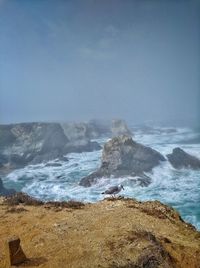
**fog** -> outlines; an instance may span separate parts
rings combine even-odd
[[[35,121],[80,121],[95,118],[107,119],[116,118],[123,118],[132,123],[155,122],[173,122],[189,124],[200,122],[200,1],[196,0],[180,1],[163,0],[158,1],[126,0],[73,0],[69,1],[41,0],[0,0],[0,123]]]

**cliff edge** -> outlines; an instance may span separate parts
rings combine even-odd
[[[102,267],[112,268],[116,267],[149,268],[195,268],[199,267],[200,259],[200,233],[195,230],[193,226],[184,222],[176,211],[164,205],[157,201],[151,202],[141,202],[131,199],[107,199],[94,204],[76,205],[76,203],[39,203],[34,205],[27,205],[22,202],[17,205],[13,203],[12,205],[5,204],[5,198],[1,198],[0,205],[0,267],[7,268],[6,263],[5,242],[11,236],[16,235],[20,237],[21,241],[21,245],[29,261],[18,267],[44,267],[65,268],[69,267],[73,268],[85,267],[89,268]]]

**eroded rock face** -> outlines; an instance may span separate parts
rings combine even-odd
[[[178,148],[173,149],[173,151],[172,153],[167,155],[167,157],[172,166],[177,169],[185,168],[190,169],[200,169],[200,159],[185,152],[185,151],[178,147]]]
[[[44,161],[49,161],[57,158],[60,159],[66,154],[72,152],[76,152],[91,151],[96,150],[101,148],[97,142],[92,142],[87,139],[71,141],[65,134],[60,124],[54,123],[24,123],[22,124],[0,125],[0,169],[6,168],[7,169],[13,169],[23,167],[28,164],[36,164],[40,163]]]
[[[13,168],[24,167],[26,164],[39,163],[46,160],[47,161],[58,157],[64,153],[64,147],[68,140],[59,124],[53,123],[25,123],[21,124],[1,125],[0,128],[0,133],[3,138],[0,142],[0,154],[4,156],[2,165],[8,165]]]
[[[1,177],[0,179],[0,196],[9,196],[15,194],[15,190],[13,189],[8,189],[4,187]]]
[[[147,147],[132,140],[132,138],[128,136],[120,136],[112,139],[105,144],[102,155],[102,163],[100,169],[95,172],[84,178],[80,181],[80,185],[88,187],[93,183],[100,177],[110,177],[112,174],[114,177],[131,176],[138,176],[138,175],[142,177],[143,172],[148,172],[152,170],[155,166],[159,165],[160,161],[165,161],[165,158],[158,152],[149,147]]]

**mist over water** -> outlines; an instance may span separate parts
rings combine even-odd
[[[185,1],[113,0],[80,0],[74,1],[34,0],[30,1],[24,0],[0,0],[0,124],[23,122],[49,122],[85,121],[95,118],[107,120],[115,118],[122,118],[133,125],[134,140],[157,150],[164,155],[171,152],[177,146],[200,158],[200,145],[198,141],[194,142],[200,132],[200,1],[196,0]],[[200,213],[198,205],[200,201],[200,171],[175,170],[167,161],[147,175],[152,178],[152,183],[147,187],[140,187],[132,178],[103,178],[94,186],[85,188],[78,185],[80,179],[97,169],[101,163],[101,151],[86,153],[74,153],[67,155],[69,162],[58,161],[62,166],[48,167],[44,164],[28,166],[14,171],[2,178],[6,187],[12,187],[44,200],[65,200],[74,199],[86,202],[95,202],[102,199],[101,192],[114,184],[121,183],[125,186],[124,196],[137,198],[141,200],[159,200],[176,208],[185,220],[190,222],[200,229]],[[145,123],[153,127],[153,131],[145,134],[140,127]],[[97,139],[102,146],[108,139]],[[174,132],[167,131],[166,126],[175,128]]]
[[[153,172],[145,173],[152,178],[152,183],[147,187],[141,187],[132,177],[118,178],[101,178],[98,183],[90,187],[86,188],[79,185],[80,179],[94,171],[101,165],[101,151],[95,151],[84,153],[72,153],[68,155],[69,161],[65,162],[55,160],[50,163],[61,163],[60,167],[48,167],[44,164],[28,166],[23,169],[16,170],[3,178],[5,186],[14,188],[20,191],[24,191],[30,195],[46,201],[49,200],[79,200],[85,202],[95,202],[104,198],[101,193],[111,186],[119,184],[123,184],[125,189],[120,194],[126,197],[132,197],[143,201],[150,200],[158,200],[177,209],[183,218],[194,225],[200,230],[200,215],[199,208],[200,196],[199,192],[200,186],[200,171],[188,170],[183,169],[179,170],[174,169],[168,161],[164,162],[159,166],[153,169]],[[134,140],[151,147],[159,151],[165,156],[172,151],[173,148],[179,146],[188,152],[200,158],[200,143],[191,144],[187,142],[194,138],[198,137],[199,133],[189,128],[179,128],[170,133],[168,128],[163,128],[157,127],[150,133],[145,133],[139,129],[134,129]],[[97,141],[103,145],[107,139],[98,139]]]
[[[15,0],[11,1],[5,0],[0,2],[0,104],[0,123],[36,121],[80,121],[95,118],[109,119],[114,118],[123,118],[132,123],[142,123],[147,121],[172,123],[180,125],[198,124],[200,116],[200,83],[199,79],[200,63],[200,36],[199,32],[200,20],[200,2],[195,0],[187,1],[151,1],[113,0],[57,1],[49,0],[37,1]]]

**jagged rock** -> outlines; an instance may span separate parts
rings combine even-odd
[[[8,165],[13,168],[19,168],[31,163],[39,163],[43,161],[51,160],[58,156],[63,155],[64,151],[64,147],[68,140],[64,134],[63,130],[59,124],[53,123],[24,123],[20,124],[0,125],[0,133],[3,137],[0,142],[0,153],[4,156],[4,160],[3,165]],[[8,136],[9,138],[5,137]]]
[[[20,238],[16,236],[15,236],[11,238],[7,241],[7,250],[8,250],[7,254],[7,258],[8,258],[7,262],[9,265],[9,267],[13,265],[18,265],[25,262],[27,259],[20,245]]]
[[[76,139],[72,140],[68,138],[65,134],[63,129],[60,124],[56,123],[22,123],[20,124],[0,125],[0,169],[10,170],[23,167],[28,164],[37,164],[43,162],[47,162],[56,159],[60,159],[68,153],[72,152],[76,152],[91,151],[101,149],[100,145],[96,142],[92,142],[88,139]]]
[[[80,185],[88,187],[93,183],[100,177],[110,177],[112,174],[114,177],[131,176],[141,176],[144,172],[148,172],[152,170],[155,166],[159,165],[160,161],[165,161],[165,158],[158,152],[149,147],[147,147],[132,140],[131,136],[120,136],[112,139],[105,144],[103,149],[102,158],[102,163],[99,169],[88,176],[84,178],[80,181]]]
[[[167,157],[172,166],[177,169],[185,168],[194,169],[200,169],[200,159],[187,153],[183,150],[180,148],[178,147],[174,149],[173,150],[172,154],[168,154]]]
[[[0,180],[0,196],[7,196],[15,194],[16,191],[13,189],[6,189],[3,184],[1,177]]]

